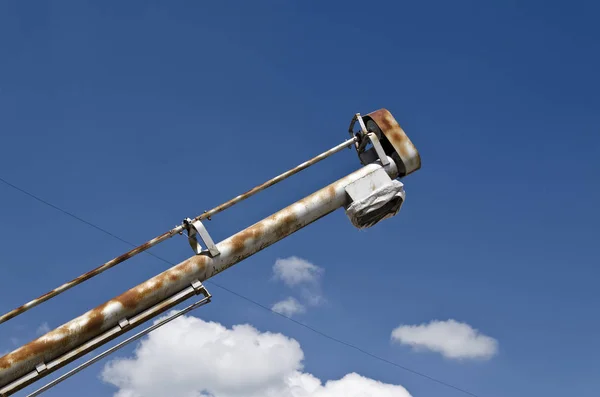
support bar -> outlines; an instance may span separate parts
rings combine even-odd
[[[17,308],[1,316],[0,317],[0,324],[5,322],[52,298],[117,265],[184,231],[186,225],[180,225],[156,237],[118,257],[111,260],[92,270]],[[291,176],[354,144],[358,138],[352,138],[313,158],[240,195],[194,218],[192,222],[205,219],[210,220],[212,216],[222,211]]]

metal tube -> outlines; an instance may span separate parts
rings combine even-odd
[[[123,319],[131,318],[171,296],[197,280],[204,281],[339,208],[345,206],[350,201],[345,189],[350,184],[375,172],[383,167],[377,163],[368,165],[266,218],[221,242],[217,246],[221,254],[213,258],[205,254],[196,255],[188,259],[54,330],[0,358],[0,387],[3,393],[7,392],[7,386],[32,371],[41,363],[46,363],[75,350],[104,332],[114,327]],[[385,170],[393,180],[398,176],[398,170],[392,160]],[[80,349],[77,354],[71,354],[69,360],[62,361],[62,366],[88,352]],[[55,368],[45,370],[42,375],[50,374]],[[11,389],[10,394],[23,387]]]
[[[0,317],[0,324],[9,320],[79,284],[141,253],[183,231],[184,227],[180,225],[160,235],[118,257],[113,259],[94,269],[80,276],[13,310],[1,316]],[[357,138],[352,138],[317,156],[309,160],[242,194],[196,217],[195,220],[210,219],[210,217],[222,211],[291,176],[350,146],[355,142]]]

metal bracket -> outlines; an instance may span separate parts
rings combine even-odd
[[[197,296],[201,294],[205,296],[206,298],[210,299],[212,296],[208,291],[204,285],[199,281],[201,280],[196,280],[191,283],[192,288],[195,290]]]
[[[46,364],[42,362],[35,367],[38,374],[40,374],[46,370],[47,368]]]
[[[361,154],[363,154],[366,146],[370,141],[376,153],[384,167],[390,164],[388,157],[377,136],[374,132],[369,132],[360,113],[356,113],[352,120],[349,129],[350,136],[355,136],[354,129],[356,123],[358,122],[360,127],[360,131],[356,133],[358,140],[355,144],[356,149],[359,156],[362,160]]]
[[[118,324],[121,329],[124,329],[130,325],[129,320],[126,318],[124,318],[120,320]]]
[[[193,250],[197,255],[203,252],[202,246],[198,240],[198,235],[204,244],[206,244],[209,254],[213,257],[220,255],[220,252],[214,243],[208,232],[200,220],[193,221],[189,218],[187,218],[182,222],[187,231],[188,235],[188,239],[189,243]]]

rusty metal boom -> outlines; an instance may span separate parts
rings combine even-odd
[[[119,263],[180,232],[187,231],[195,255],[152,278],[0,358],[0,397],[9,396],[166,311],[195,295],[203,294],[210,299],[203,282],[308,225],[340,208],[344,208],[353,225],[359,228],[367,228],[397,214],[405,201],[404,184],[397,180],[421,168],[420,154],[388,110],[381,109],[364,116],[355,115],[349,130],[352,138],[305,163],[193,219],[185,219],[183,224],[93,271],[91,277]],[[363,167],[222,241],[215,245],[201,221],[270,186],[351,145],[355,146]],[[48,298],[84,281],[90,277],[76,279],[68,286]],[[353,132],[356,122],[360,127],[359,132]],[[202,240],[206,248],[202,248],[198,238]]]

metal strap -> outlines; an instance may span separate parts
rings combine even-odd
[[[386,155],[384,150],[376,134],[371,132],[367,134],[367,135],[373,145],[374,148],[384,167],[388,165],[390,163],[387,155]]]
[[[192,221],[192,220],[188,218],[184,220],[184,224],[187,229],[188,233],[188,239],[189,243],[193,250],[197,255],[203,251],[202,246],[198,240],[198,235],[207,247],[208,251],[212,257],[220,255],[220,251],[219,251],[207,230],[201,221],[199,220]]]

